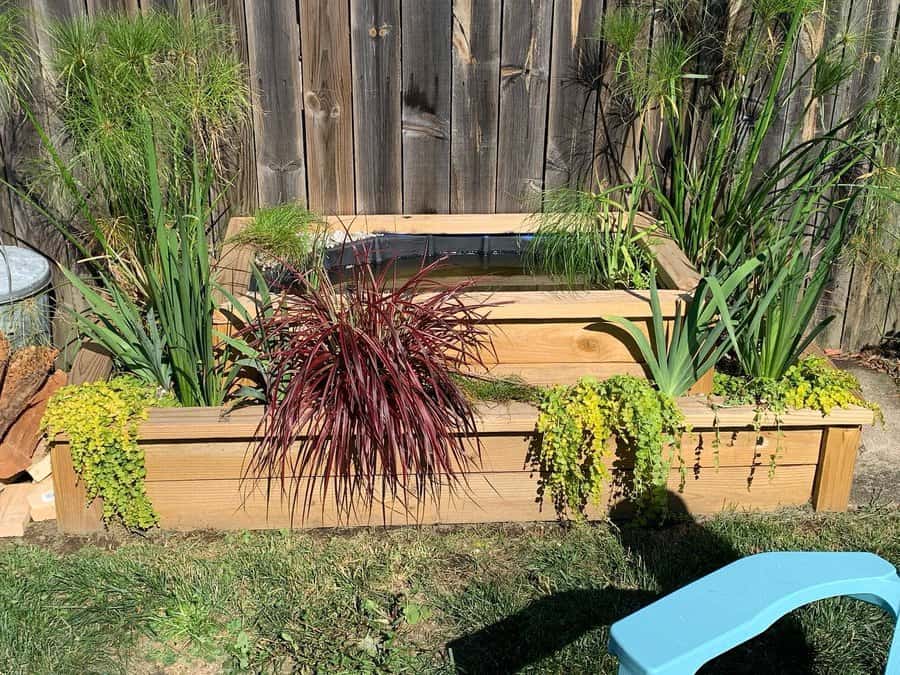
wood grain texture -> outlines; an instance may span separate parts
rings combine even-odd
[[[356,213],[399,213],[402,209],[402,194],[400,24],[400,0],[351,0],[351,41],[353,84],[353,108],[356,196]]]
[[[719,434],[719,448],[715,447],[716,433],[708,431],[685,434],[682,441],[681,455],[689,472],[698,473],[700,469],[711,469],[731,467],[761,468],[760,474],[767,476],[772,455],[776,456],[776,472],[785,466],[814,465],[818,462],[822,431],[813,429],[796,429],[780,433],[774,430],[762,431],[758,434],[752,431],[724,431]],[[248,466],[248,455],[254,446],[246,440],[236,441],[223,439],[210,441],[148,441],[141,443],[146,455],[147,482],[190,480],[226,480],[243,478]],[[528,449],[533,440],[533,433],[498,433],[480,436],[481,447],[480,462],[473,442],[468,455],[473,463],[465,469],[470,474],[524,471],[530,468],[527,459]],[[626,450],[617,457],[611,453],[604,462],[607,467],[632,467],[634,458]],[[295,457],[299,449],[296,445],[289,457]],[[615,441],[610,441],[610,448],[615,448]],[[676,458],[673,468],[679,466]]]
[[[5,141],[2,126],[0,124],[0,177],[4,182],[0,187],[0,232],[4,233],[4,242],[6,238],[5,233],[14,232],[15,227],[14,214],[12,203],[13,194],[6,186],[6,182],[10,180],[10,176],[7,172],[7,152],[5,148]]]
[[[819,344],[831,348],[840,348],[852,274],[852,265],[839,262],[834,265],[813,321],[819,321],[832,314],[836,318],[816,337]],[[865,35],[867,27],[866,15],[869,0],[837,0],[834,5],[835,14],[829,17],[826,27],[826,45],[833,44],[832,40],[837,40],[836,48],[842,57],[845,51],[848,59],[852,64],[854,45],[840,42],[843,34],[856,36],[854,41]],[[825,132],[849,117],[850,109],[855,107],[861,82],[859,71],[854,73],[839,85],[836,92],[823,97],[823,109],[820,121],[820,131]],[[831,221],[836,220],[840,205],[830,210]]]
[[[813,492],[813,506],[818,511],[845,511],[848,505],[854,470],[860,442],[861,430],[858,426],[825,428],[822,440],[818,471]]]
[[[250,222],[250,218],[231,218],[225,232],[223,245],[218,259],[215,264],[215,272],[216,280],[228,291],[233,295],[245,294],[249,288],[251,277],[251,267],[255,255],[252,247],[233,242],[233,240],[244,228]]]
[[[156,482],[188,478],[192,480],[237,479],[243,477],[247,469],[247,453],[253,446],[246,441],[220,441],[191,443],[187,442],[142,443],[147,459],[147,482]],[[476,446],[473,442],[468,453],[471,462],[465,470],[472,473],[519,471],[526,470],[526,456],[532,434],[496,434],[482,437],[481,459],[479,463]],[[298,446],[294,447],[290,456],[297,457]]]
[[[234,179],[226,193],[227,206],[230,215],[244,215],[252,213],[258,205],[258,190],[254,127],[252,121],[248,119],[237,131],[237,137],[227,155],[228,165],[234,168]],[[230,22],[234,32],[234,49],[235,55],[245,70],[248,86],[252,91],[252,84],[250,76],[249,51],[245,4],[243,0],[217,0],[217,6],[225,19]]]
[[[68,368],[78,348],[79,335],[65,309],[83,311],[86,303],[64,276],[60,267],[83,272],[82,267],[77,262],[79,256],[52,224],[14,196],[10,213],[16,215],[16,222],[4,218],[4,206],[0,205],[0,228],[7,230],[3,221],[9,222],[9,230],[18,233],[22,242],[60,264],[51,267],[54,306],[51,324],[53,343],[60,349],[59,366]],[[53,113],[52,101],[57,84],[51,65],[53,50],[51,27],[54,22],[84,17],[86,9],[83,0],[32,0],[23,3],[32,27],[36,51],[34,66],[40,73],[40,79],[32,82],[31,90],[34,97],[35,112],[49,134],[56,139],[63,134],[61,122]],[[36,150],[37,144],[35,136],[27,126],[23,125],[17,131],[14,147],[16,159],[9,177],[13,182],[24,182],[28,171],[29,149]]]
[[[355,210],[352,92],[350,53],[350,22],[347,2],[329,2],[325,0],[302,0],[300,22],[303,65],[304,102],[309,208],[320,213],[351,213]]]
[[[462,213],[490,213],[496,210],[497,145],[499,101],[500,0],[453,0],[452,57],[453,86],[452,93],[451,142],[450,211]]]
[[[97,16],[106,13],[124,12],[130,8],[137,8],[137,3],[133,0],[85,0],[85,4],[87,11],[90,16]]]
[[[551,41],[553,0],[506,0],[503,5],[500,75],[499,130],[497,168],[496,209],[500,211],[532,211],[535,201],[543,187],[543,174],[550,66],[550,43]]]
[[[20,193],[28,190],[29,163],[44,152],[39,139],[21,107],[16,100],[11,100],[9,105],[0,116],[0,173],[10,185],[7,196],[8,214],[4,216],[5,220],[2,233],[3,244],[23,243],[37,250],[47,250],[45,243],[56,244],[51,229],[26,200],[19,197],[16,191]],[[22,39],[37,46],[37,53],[28,64],[28,71],[19,83],[19,95],[26,94],[33,98],[31,105],[34,115],[40,124],[48,126],[47,95],[53,85],[43,80],[41,56],[47,48],[45,17],[40,13],[33,13],[30,0],[14,0],[7,5],[10,9],[20,12],[19,27]],[[8,186],[4,183],[1,187],[5,192]]]
[[[352,232],[430,234],[478,233],[483,234],[532,232],[535,226],[529,220],[529,214],[514,213],[508,214],[455,214],[347,214],[327,217],[326,220],[332,230],[342,231],[347,227]]]
[[[900,336],[900,273],[895,273],[888,300],[887,306],[887,310],[884,322],[883,336]]]
[[[786,117],[785,132],[782,142],[782,149],[791,149],[800,142],[809,140],[815,134],[816,122],[817,102],[812,99],[815,74],[815,68],[810,67],[814,62],[822,48],[825,35],[825,18],[821,13],[809,17],[802,25],[799,32],[793,66],[794,79],[797,84],[797,90],[786,103]]]
[[[699,283],[702,277],[683,251],[679,247],[673,238],[662,231],[655,220],[639,213],[635,220],[635,226],[637,230],[646,232],[646,235],[638,240],[639,245],[650,253],[656,263],[658,282],[662,287],[687,291],[692,291]]]
[[[113,361],[109,354],[99,347],[86,341],[81,346],[74,358],[68,380],[70,384],[74,385],[107,380],[113,369]]]
[[[626,362],[601,362],[579,363],[562,362],[540,363],[498,363],[488,365],[486,370],[479,367],[473,367],[470,372],[479,376],[484,375],[495,378],[516,377],[534,385],[545,386],[560,384],[574,384],[584,377],[589,376],[599,379],[605,379],[614,375],[626,374],[644,378],[648,376],[642,363],[630,361]]]
[[[702,397],[683,397],[678,399],[678,404],[689,424],[695,428],[712,428],[717,425],[721,428],[753,428],[756,423],[763,427],[777,428],[780,422],[781,428],[804,427],[820,427],[874,424],[874,414],[870,409],[854,406],[833,409],[828,415],[823,415],[820,411],[808,409],[789,410],[779,416],[769,412],[758,414],[754,406],[715,407],[711,405]]]
[[[833,410],[826,416],[815,410],[790,410],[776,417],[771,414],[759,414],[754,406],[714,407],[707,402],[706,397],[680,397],[677,402],[685,418],[685,422],[696,432],[714,429],[742,431],[755,429],[758,423],[761,429],[825,428],[836,426],[857,426],[873,423],[872,410],[854,407]],[[155,409],[149,411],[149,418],[140,426],[140,438],[147,441],[221,439],[250,439],[259,436],[262,407],[252,406],[227,412],[220,408],[189,408]],[[530,433],[534,428],[537,412],[533,406],[523,403],[498,404],[482,403],[477,408],[478,428],[480,433]]]
[[[597,103],[595,94],[573,81],[580,65],[585,60],[587,49],[595,48],[596,44],[585,40],[592,35],[603,4],[586,0],[556,0],[554,7],[547,138],[547,151],[544,181],[545,188],[565,186],[580,186],[589,181],[593,163],[593,144]]]
[[[58,530],[68,534],[85,534],[102,530],[102,500],[94,499],[89,505],[85,488],[73,466],[70,451],[67,444],[56,442],[51,449],[51,459]],[[89,343],[84,343],[77,353],[68,376],[69,384],[76,385],[109,379],[113,366],[112,359],[103,351]]]
[[[291,527],[328,527],[338,525],[398,525],[459,523],[548,521],[558,518],[551,504],[540,504],[536,499],[536,478],[526,471],[471,474],[466,491],[453,495],[445,491],[439,502],[429,501],[404,507],[395,500],[386,504],[386,519],[377,505],[372,513],[359,513],[348,521],[339,521],[329,498],[315,497],[308,517],[291,519],[289,505],[281,501],[278,494],[267,500],[264,486],[232,480],[189,480],[148,482],[147,491],[165,529],[186,530],[206,528],[225,529],[261,529]],[[716,470],[705,470],[688,479],[682,492],[678,492],[681,480],[678,471],[671,472],[669,487],[692,514],[713,513],[726,508],[751,509],[771,509],[786,505],[798,505],[809,501],[815,466],[783,466],[770,481],[767,476],[754,477],[748,490],[749,469],[745,467],[727,467]],[[609,493],[598,507],[589,508],[589,517],[602,519],[614,498]]]
[[[890,334],[886,319],[890,316],[891,288],[894,276],[891,270],[885,268],[883,261],[869,260],[859,260],[854,264],[848,286],[847,301],[842,330],[840,347],[846,352],[856,352],[866,347],[878,346],[886,335]],[[885,233],[882,244],[887,247],[895,245],[893,234]]]
[[[299,32],[295,2],[291,0],[270,0],[266,2],[246,2],[247,35],[250,71],[254,101],[253,112],[259,204],[263,206],[286,202],[306,202],[306,170],[303,135]]]
[[[641,362],[641,355],[631,337],[621,327],[600,320],[557,322],[543,320],[532,322],[490,322],[485,325],[492,338],[495,356],[488,354],[482,354],[487,364],[495,363],[514,364],[552,363]],[[640,319],[635,322],[646,336],[649,330],[649,321]]]
[[[714,385],[715,367],[711,368],[705,373],[689,388],[685,394],[687,396],[692,396],[700,394],[712,394]]]
[[[627,180],[628,172],[623,166],[623,151],[625,147],[633,147],[633,142],[627,139],[633,128],[630,119],[630,112],[619,97],[615,96],[613,87],[603,87],[598,95],[597,105],[598,109],[595,126],[593,154],[593,169],[598,178],[609,185],[618,185]],[[596,43],[601,75],[604,82],[615,82],[616,74],[616,55],[606,41]],[[604,14],[616,10],[621,3],[616,0],[606,0]],[[634,163],[628,158],[629,169]]]
[[[140,0],[141,9],[144,14],[154,10],[173,12],[177,9],[177,0]]]
[[[85,3],[81,0],[31,0],[31,7],[37,17],[37,23],[45,32],[51,21],[68,20],[85,15]],[[46,58],[49,54],[49,46],[48,42],[49,34],[38,35],[42,68],[46,71]]]
[[[60,532],[73,535],[89,534],[103,529],[102,502],[96,499],[88,503],[86,490],[74,468],[69,447],[64,444],[56,443],[51,450],[52,475],[57,516],[57,527]]]
[[[878,345],[884,333],[894,274],[892,267],[884,265],[883,261],[862,257],[854,262],[847,292],[847,299],[841,335],[841,347],[847,351],[856,351],[866,346]],[[867,10],[868,26],[861,66],[855,74],[856,84],[856,98],[850,102],[850,115],[855,114],[879,93],[885,64],[889,63],[894,42],[894,35],[883,26],[896,25],[900,3],[896,0],[869,0]],[[885,223],[877,234],[880,240],[871,242],[886,251],[897,251],[896,231],[892,231]],[[889,164],[898,162],[898,147],[887,147],[885,161]],[[849,266],[850,261],[841,261],[843,267]]]
[[[789,133],[788,126],[791,119],[789,102],[788,98],[795,80],[795,72],[799,75],[797,59],[797,52],[799,48],[799,34],[798,41],[789,57],[783,79],[777,93],[771,123],[760,148],[759,159],[753,171],[755,180],[760,178],[764,172],[774,166],[781,156],[786,134]],[[771,77],[767,76],[762,78],[763,86],[762,90],[767,92],[771,86]],[[770,66],[765,64],[763,68],[769,70]],[[758,105],[763,106],[761,101]],[[780,58],[781,54],[776,57]]]
[[[451,65],[450,61],[451,39],[451,0],[432,0],[427,3],[416,0],[402,0],[402,79],[403,213],[447,213],[450,205],[450,122]]]
[[[549,322],[579,319],[588,319],[595,323],[605,316],[621,316],[636,319],[652,317],[648,291],[511,291],[507,292],[469,292],[464,295],[472,303],[494,303],[486,319],[493,322],[514,322],[518,320],[540,320]],[[665,318],[674,316],[677,302],[683,297],[681,291],[665,291],[659,291],[661,312]]]
[[[142,12],[146,13],[153,10],[162,11],[166,11],[183,17],[189,15],[192,8],[192,0],[138,0]],[[223,0],[212,0],[215,2],[223,2]],[[202,2],[205,0],[194,0],[197,2]],[[128,0],[133,2],[136,0]]]

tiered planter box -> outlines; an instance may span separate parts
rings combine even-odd
[[[825,417],[814,411],[795,411],[784,414],[778,426],[771,416],[762,419],[759,435],[754,429],[754,409],[743,407],[714,410],[702,398],[692,397],[678,401],[693,431],[683,437],[682,452],[686,462],[685,485],[680,492],[682,472],[673,465],[669,482],[673,498],[693,514],[713,513],[727,508],[764,510],[809,503],[819,510],[844,510],[847,505],[861,425],[873,423],[872,411],[864,408],[840,409]],[[165,529],[265,529],[291,526],[290,510],[277,493],[267,502],[264,482],[242,481],[247,452],[257,438],[261,411],[254,407],[223,415],[219,408],[155,409],[139,431],[147,466],[147,491]],[[554,520],[556,515],[551,505],[536,502],[537,477],[525,464],[528,445],[533,439],[537,410],[526,404],[482,406],[480,432],[483,451],[481,468],[467,474],[468,490],[454,495],[445,492],[439,502],[426,501],[407,514],[399,504],[387,505],[387,525]],[[64,439],[53,448],[54,477],[60,530],[82,534],[101,528],[98,504],[86,508],[84,494],[71,467],[69,451]],[[369,517],[364,514],[340,523],[330,503],[314,505],[306,521],[295,520],[293,526],[382,525],[380,508]],[[622,500],[612,490],[605,503],[589,512],[601,519]],[[612,466],[615,478],[627,480],[628,459],[619,457]],[[780,444],[774,475],[770,476],[770,456]],[[717,463],[714,439],[717,425],[720,444]]]
[[[616,291],[547,291],[473,292],[468,295],[475,302],[491,301],[499,305],[490,311],[487,322],[497,355],[485,355],[491,376],[518,376],[533,384],[571,384],[588,374],[602,379],[615,374],[645,375],[642,357],[625,330],[602,320],[603,316],[617,315],[629,318],[648,332],[651,315],[648,291],[620,290]],[[332,229],[348,228],[351,232],[416,234],[507,234],[532,232],[534,227],[527,214],[468,214],[464,215],[388,215],[330,218]],[[665,317],[674,318],[677,305],[689,298],[699,279],[699,275],[673,241],[660,234],[650,218],[640,215],[637,225],[652,232],[640,241],[652,251],[658,267],[661,303]],[[235,296],[245,292],[250,284],[250,263],[254,254],[247,247],[227,245],[219,267],[223,283]],[[234,217],[229,224],[226,240],[239,232],[251,219]],[[696,393],[709,393],[711,385],[711,374],[694,388]]]
[[[873,412],[864,408],[837,409],[827,416],[804,410],[786,413],[779,421],[768,415],[756,423],[756,412],[751,406],[713,410],[702,397],[687,397],[678,401],[692,430],[682,441],[683,470],[673,465],[669,482],[673,502],[693,513],[712,513],[726,508],[767,509],[810,502],[819,510],[846,509],[862,425],[873,423]],[[242,480],[249,451],[258,439],[261,408],[248,408],[225,415],[219,408],[153,410],[138,434],[146,455],[148,494],[164,528],[182,530],[205,528],[230,529],[283,528],[291,525],[290,509],[276,493],[267,500],[264,481]],[[644,374],[643,364],[626,335],[602,320],[602,316],[621,315],[646,324],[651,315],[646,291],[594,291],[590,292],[516,292],[491,294],[492,300],[505,302],[491,312],[487,322],[494,336],[497,357],[491,364],[492,374],[517,375],[536,384],[571,383],[586,375],[605,377],[618,373]],[[557,517],[552,505],[537,502],[537,477],[526,464],[527,447],[534,439],[537,410],[525,404],[480,407],[481,466],[466,475],[468,489],[404,509],[398,504],[387,504],[385,520],[381,508],[339,523],[331,503],[315,504],[306,520],[294,519],[293,526],[462,523],[552,520]],[[529,223],[521,214],[482,216],[360,216],[331,224],[357,231],[448,234],[528,232]],[[88,533],[102,528],[100,503],[86,504],[85,493],[74,472],[64,437],[51,450],[59,529],[67,533]],[[644,240],[656,257],[661,283],[669,289],[661,293],[665,314],[673,318],[677,304],[688,298],[700,277],[673,243],[655,233]],[[252,250],[232,245],[219,262],[220,281],[236,296],[247,291]],[[108,358],[82,348],[69,379],[75,383],[104,378],[109,372]],[[603,518],[623,501],[615,486],[590,515]],[[628,482],[629,458],[613,454],[614,485]],[[232,236],[246,224],[246,219],[232,219],[227,235]],[[711,373],[694,390],[710,392]],[[778,448],[775,472],[770,476],[770,457]]]

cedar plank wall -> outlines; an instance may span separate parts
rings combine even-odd
[[[242,133],[237,162],[243,172],[228,193],[232,214],[250,214],[256,206],[295,198],[326,214],[379,213],[513,212],[528,210],[528,200],[542,188],[582,183],[592,171],[611,178],[601,158],[608,143],[626,143],[634,130],[623,125],[602,91],[599,97],[572,82],[573,69],[596,42],[587,40],[615,0],[380,0],[208,0],[233,22],[254,95],[252,122]],[[867,34],[867,62],[820,114],[846,114],[875,92],[894,34],[900,0],[827,0],[828,19],[808,28],[792,67],[800,73],[815,53],[823,35],[849,30]],[[888,280],[865,266],[845,263],[836,271],[821,311],[838,315],[821,340],[824,346],[852,349],[877,342],[882,333],[900,332],[900,275]],[[46,25],[49,18],[112,11],[138,12],[159,9],[185,14],[205,0],[11,0],[27,11],[40,45],[35,75],[47,54]],[[17,239],[60,259],[67,257],[56,238],[9,191],[0,187],[0,226],[5,244]],[[0,175],[15,181],[34,144],[17,116],[0,123]],[[792,102],[780,113],[789,120],[799,107]],[[57,338],[66,334],[66,326],[57,321]]]

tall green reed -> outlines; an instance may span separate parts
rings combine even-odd
[[[81,332],[110,353],[119,368],[175,394],[181,405],[221,405],[243,365],[237,340],[221,336],[228,349],[215,347],[214,313],[225,290],[215,288],[207,229],[214,226],[217,205],[215,127],[222,131],[231,122],[201,113],[204,106],[166,108],[167,83],[186,95],[201,88],[206,96],[217,97],[215,84],[231,81],[205,69],[209,62],[198,58],[198,50],[209,49],[209,59],[231,58],[211,51],[221,44],[221,26],[202,14],[175,29],[176,19],[154,15],[129,19],[113,16],[61,25],[57,40],[81,50],[58,48],[57,65],[68,60],[70,67],[57,70],[75,109],[62,111],[70,144],[59,146],[36,117],[29,93],[7,77],[0,85],[18,103],[37,135],[47,164],[65,201],[74,206],[75,217],[63,217],[48,203],[18,185],[2,181],[60,233],[78,253],[88,277],[63,269],[66,278],[86,299],[88,311],[71,313]],[[239,90],[224,94],[222,111],[241,104]],[[0,70],[11,73],[9,55],[0,53]],[[23,39],[22,21],[8,22],[18,39]],[[129,236],[119,238],[110,223],[125,227]],[[176,73],[171,79],[153,79],[166,69]],[[143,87],[160,86],[160,99]],[[101,84],[120,87],[109,93]],[[0,11],[0,27],[9,18]],[[86,118],[79,117],[79,111],[92,113]],[[201,125],[208,135],[197,133]]]
[[[819,227],[826,238],[836,216],[833,205],[846,198],[846,191],[863,187],[854,184],[858,167],[871,153],[874,138],[850,118],[815,131],[810,125],[826,96],[833,94],[852,72],[850,51],[838,43],[827,45],[805,66],[794,69],[794,56],[804,25],[813,20],[814,8],[807,0],[754,0],[745,11],[716,15],[714,3],[665,3],[657,13],[641,12],[631,8],[615,9],[604,18],[597,36],[607,73],[602,90],[629,130],[626,141],[600,143],[603,155],[595,160],[612,182],[623,182],[645,158],[650,158],[651,175],[644,204],[658,215],[660,222],[700,269],[708,269],[740,245],[761,252],[784,226],[780,221]],[[798,213],[793,194],[812,185],[830,186],[817,192],[817,201],[803,200],[804,212]],[[652,20],[652,44],[641,38],[649,33]]]
[[[196,156],[190,157],[191,175],[189,180],[164,188],[159,176],[166,172],[160,167],[151,125],[148,119],[144,128],[145,169],[148,180],[145,218],[150,228],[144,237],[138,238],[130,255],[124,257],[107,244],[106,254],[112,271],[97,276],[90,284],[68,269],[63,271],[69,281],[87,300],[89,312],[72,314],[81,332],[109,352],[121,368],[172,393],[185,406],[213,406],[222,404],[231,389],[240,367],[225,350],[216,347],[217,337],[214,322],[218,289],[213,278],[206,230],[211,221],[215,202],[209,199],[213,168]]]
[[[571,286],[584,285],[608,289],[619,288],[647,288],[650,269],[648,254],[640,247],[640,239],[648,234],[635,226],[641,192],[640,186],[616,186],[595,191],[561,188],[545,192],[542,196],[540,206],[531,219],[537,224],[534,237],[525,254],[526,266],[533,271],[545,272],[562,279]]]

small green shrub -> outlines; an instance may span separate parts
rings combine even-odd
[[[672,457],[663,457],[666,444],[677,447],[684,427],[684,419],[673,398],[655,389],[648,381],[620,374],[603,381],[585,377],[574,386],[557,386],[546,391],[539,405],[540,410],[537,425],[538,437],[530,453],[530,460],[540,475],[538,492],[541,500],[548,491],[559,514],[581,519],[588,503],[599,503],[611,478],[606,462],[614,450],[610,439],[615,436],[618,448],[634,456],[634,479],[626,494],[632,498],[643,516],[662,516],[666,507],[666,484]]]
[[[231,239],[232,243],[252,246],[257,252],[259,261],[264,268],[279,263],[283,263],[301,270],[319,267],[324,246],[324,220],[318,215],[297,204],[283,204],[257,210],[253,220],[239,233]]]
[[[156,387],[142,383],[132,377],[119,377],[107,382],[97,382],[63,387],[50,399],[41,426],[52,440],[59,433],[67,433],[74,468],[84,482],[89,500],[98,497],[103,498],[103,515],[106,522],[118,518],[128,527],[146,529],[158,523],[158,517],[145,493],[144,480],[146,473],[143,451],[136,441],[138,426],[146,418],[149,407],[175,405],[174,399],[167,395],[160,395]]]
[[[757,378],[780,379],[801,357],[804,351],[835,317],[829,316],[819,321],[815,321],[815,313],[828,281],[833,264],[839,255],[844,234],[849,228],[848,220],[853,212],[854,196],[848,202],[824,247],[804,249],[801,237],[789,237],[768,248],[765,264],[747,281],[750,299],[727,317],[734,322],[729,329],[732,353],[746,375]]]

